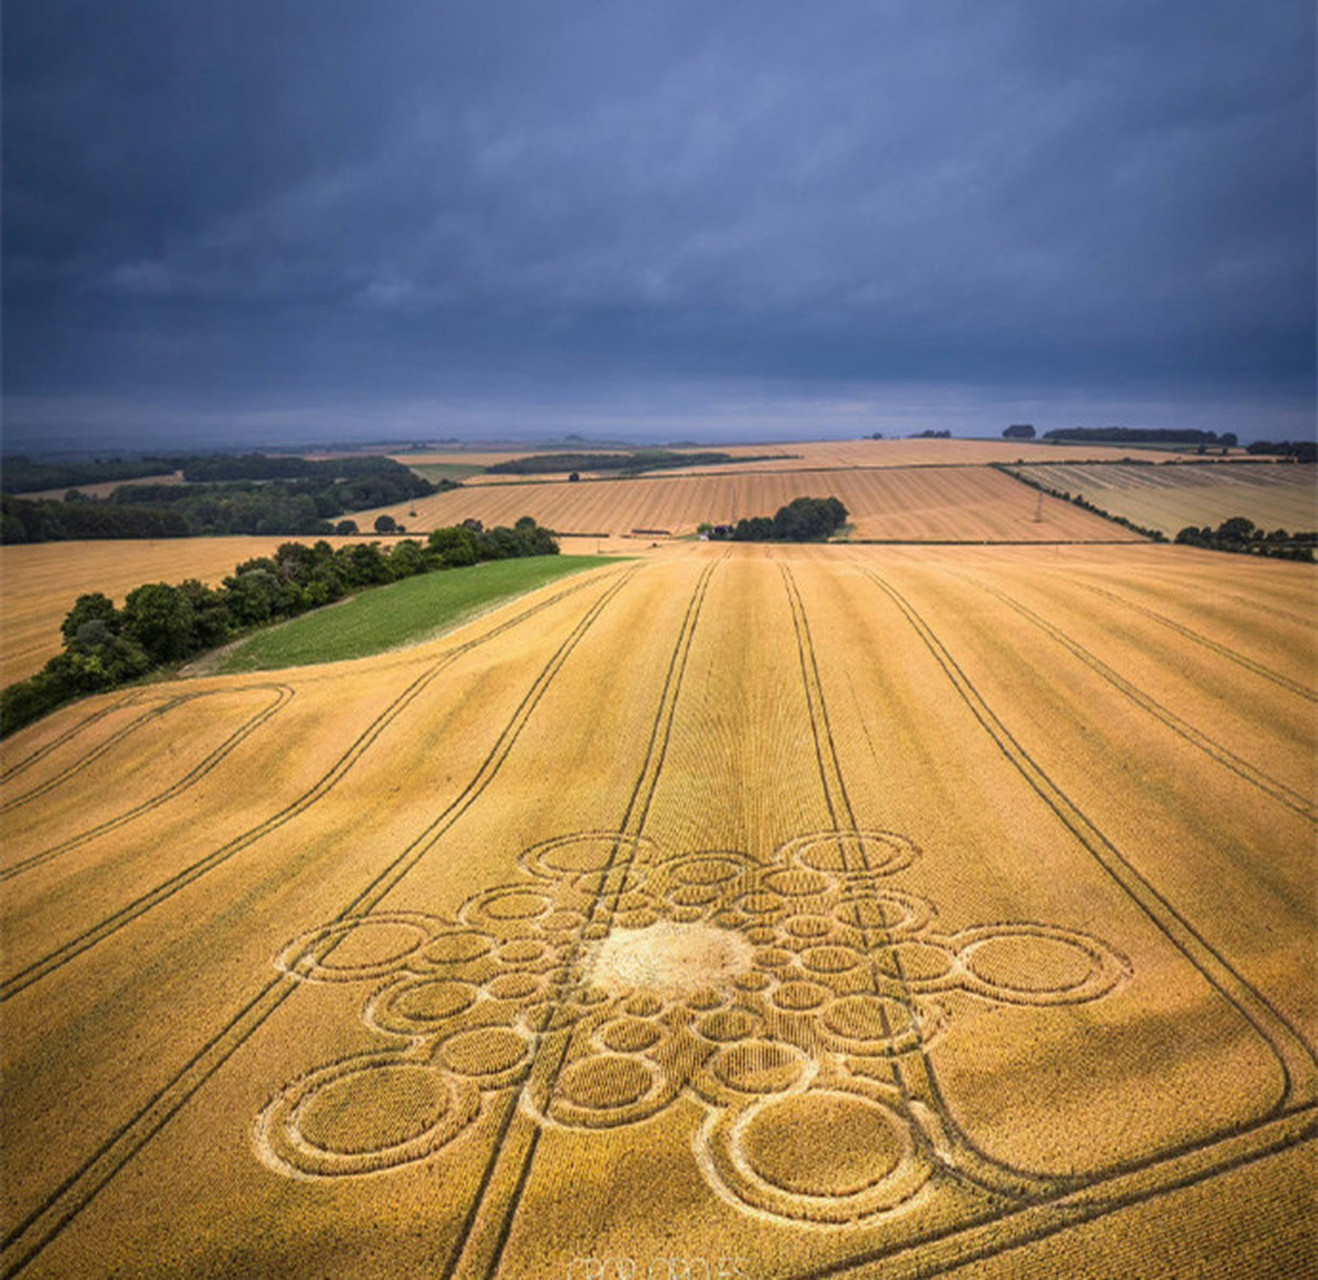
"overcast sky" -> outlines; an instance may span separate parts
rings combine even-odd
[[[287,441],[577,432],[658,440],[798,437],[939,428],[994,435],[1010,422],[1203,426],[1254,437],[1313,433],[1315,369],[1315,80],[1313,0],[647,0],[4,0],[4,377],[6,445]]]

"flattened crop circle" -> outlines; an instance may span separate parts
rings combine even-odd
[[[348,1176],[400,1167],[435,1154],[469,1125],[479,1109],[479,1090],[433,1067],[384,1054],[327,1066],[294,1083],[268,1104],[257,1120],[254,1136],[258,1155],[270,1167],[282,1173],[305,1178]]]
[[[724,1047],[717,1051],[710,1063],[711,1074],[723,1084],[738,1093],[754,1095],[784,1092],[800,1081],[805,1075],[808,1064],[804,1054],[793,1045],[767,1040],[745,1040]]]
[[[653,847],[649,840],[619,832],[586,832],[561,837],[530,847],[521,854],[520,862],[527,871],[543,879],[559,879],[600,872],[633,861],[640,849]]]
[[[471,983],[443,978],[409,978],[388,987],[367,1003],[364,1015],[367,1025],[383,1031],[413,1036],[431,1033],[440,1024],[464,1012],[477,1002],[479,989]]]
[[[517,1029],[503,1026],[485,1026],[459,1031],[445,1039],[437,1048],[436,1056],[445,1067],[459,1075],[474,1078],[500,1077],[523,1066],[531,1047],[526,1037]]]
[[[1041,1005],[1078,1003],[1098,998],[1114,988],[1129,972],[1128,962],[1100,941],[1056,926],[1032,924],[977,927],[957,935],[958,954],[969,989],[1003,1002]]]
[[[633,1057],[610,1054],[598,1054],[572,1063],[560,1079],[558,1087],[565,1099],[574,1106],[589,1111],[611,1111],[633,1106],[659,1086],[659,1077],[650,1065]]]
[[[765,1103],[740,1131],[740,1148],[747,1166],[759,1179],[790,1194],[833,1199],[855,1196],[889,1178],[912,1148],[908,1127],[886,1107],[861,1095],[813,1090]]]
[[[919,849],[910,840],[896,833],[871,830],[837,830],[814,833],[789,842],[779,851],[781,856],[798,866],[827,874],[844,876],[889,875],[909,867],[919,855]]]
[[[407,962],[417,956],[443,924],[437,918],[417,913],[396,912],[357,917],[334,922],[303,935],[289,943],[275,960],[275,968],[303,981],[344,982],[374,979],[397,972],[407,966]]]
[[[448,967],[466,963],[483,958],[494,949],[494,939],[488,934],[477,929],[448,928],[437,935],[420,952],[416,959],[428,967]]]

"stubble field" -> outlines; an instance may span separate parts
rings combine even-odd
[[[1157,546],[725,548],[689,543],[561,581],[430,644],[353,663],[152,685],[70,706],[4,744],[2,787],[4,1274],[647,1276],[682,1258],[690,1275],[822,1276],[1306,1274],[1317,1262],[1310,1202],[1318,1080],[1314,881],[1316,644],[1312,569]]]
[[[1123,516],[1144,527],[1157,528],[1171,538],[1187,525],[1215,527],[1228,518],[1242,515],[1269,531],[1282,527],[1291,533],[1318,529],[1318,497],[1315,493],[1312,467],[1264,462],[1231,462],[1167,467],[1112,465],[1062,465],[1020,468],[1020,472],[1054,489],[1079,494],[1111,514]]]

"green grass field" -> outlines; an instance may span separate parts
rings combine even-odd
[[[477,613],[565,576],[612,562],[611,558],[591,556],[545,556],[491,562],[466,568],[434,572],[362,592],[352,598],[255,633],[237,645],[217,668],[218,673],[249,672],[364,657],[425,639],[452,628]]]
[[[462,481],[474,475],[483,474],[486,469],[483,465],[451,463],[408,463],[410,469],[427,479],[436,483],[442,480]]]

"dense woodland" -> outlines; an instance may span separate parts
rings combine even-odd
[[[387,548],[376,542],[358,542],[335,549],[327,542],[282,544],[273,556],[244,561],[215,589],[193,578],[178,584],[148,583],[129,592],[121,609],[100,592],[81,595],[62,624],[64,650],[35,675],[0,692],[0,736],[13,732],[75,697],[109,689],[220,645],[250,629],[322,606],[360,590],[428,572],[517,557],[558,554],[559,547],[550,532],[525,516],[512,528],[482,529],[478,522],[433,531],[425,543],[407,538]]]

